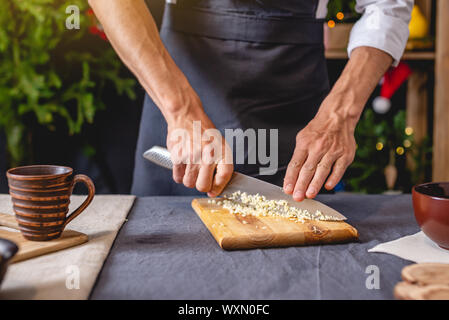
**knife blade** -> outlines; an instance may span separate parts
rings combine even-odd
[[[299,202],[293,200],[292,196],[284,193],[282,188],[259,179],[236,172],[233,172],[233,175],[230,181],[223,191],[222,195],[229,195],[237,191],[245,192],[249,194],[259,194],[264,196],[269,200],[286,200],[289,206],[304,210],[308,210],[310,212],[320,211],[325,215],[330,216],[337,221],[346,220],[346,217],[334,209],[318,201],[311,199],[304,199],[303,201]],[[143,153],[143,157],[148,160],[160,166],[168,169],[172,169],[173,165],[170,158],[170,152],[165,148],[158,146],[154,146]]]

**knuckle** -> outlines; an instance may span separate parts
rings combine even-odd
[[[330,170],[330,169],[332,165],[328,162],[321,162],[316,166],[319,168],[326,170]]]
[[[329,153],[330,156],[334,159],[340,158],[344,153],[344,150],[340,149],[338,150],[331,150]]]
[[[335,164],[335,168],[336,172],[340,172],[344,170],[346,167],[345,163],[341,162],[338,162]]]
[[[296,136],[296,141],[295,152],[303,152],[307,150],[307,146],[309,145],[308,140],[305,136],[300,133]]]
[[[296,136],[297,146],[300,144],[303,139],[303,137],[304,135],[302,130],[298,132]]]
[[[231,165],[230,167],[226,167],[221,170],[217,171],[216,175],[216,179],[222,181],[220,180],[225,180],[229,179],[232,175],[233,171],[233,167]]]
[[[349,166],[353,161],[354,160],[354,156],[352,155],[347,155],[343,157],[343,162],[342,166],[346,167],[345,168]]]
[[[228,165],[224,168],[223,173],[223,175],[228,176],[230,176],[233,172],[234,170],[233,165]]]
[[[210,182],[209,184],[204,182],[197,181],[196,185],[196,189],[201,192],[206,192],[210,191]]]
[[[185,187],[189,188],[193,188],[195,187],[195,183],[190,181],[184,181],[184,183],[183,183]]]
[[[182,164],[182,158],[175,155],[171,155],[171,157],[170,157],[172,162],[175,166],[178,165]]]
[[[198,175],[199,168],[197,167],[199,166],[191,166],[186,169],[186,175],[189,177],[194,177]]]
[[[216,175],[215,182],[216,185],[219,186],[223,186],[230,178],[230,176],[229,175],[225,175],[221,174],[222,175]]]
[[[305,163],[303,167],[306,171],[311,172],[315,170],[315,165],[312,163]]]
[[[346,155],[350,155],[355,154],[356,149],[355,146],[349,146],[344,149],[344,154]]]
[[[222,181],[223,180],[227,178],[225,177],[229,176],[225,173],[223,172],[217,172],[215,175],[215,179],[217,182],[217,183]]]
[[[182,177],[178,175],[174,175],[173,178],[174,181],[179,184],[180,183],[181,183],[183,179],[182,178]]]
[[[295,191],[303,191],[305,188],[307,183],[305,179],[299,179],[296,184],[295,187]]]
[[[355,150],[352,150],[349,155],[348,158],[348,162],[351,163],[354,161],[355,155]]]
[[[192,176],[190,176],[186,174],[183,179],[183,185],[189,188],[194,188],[196,183],[196,178]]]
[[[294,169],[294,170],[299,168],[300,166],[300,162],[295,160],[293,160],[288,164],[288,168],[293,169]]]
[[[200,172],[207,173],[207,175],[213,176],[212,175],[212,174],[215,168],[214,165],[203,163],[198,169],[199,174]]]
[[[316,155],[320,157],[323,157],[329,150],[329,148],[327,146],[318,144],[313,148],[313,150],[312,154]]]
[[[175,166],[173,169],[173,175],[172,173],[173,180],[177,183],[181,183],[183,179],[183,175],[182,168],[179,166]]]
[[[212,192],[216,195],[218,195],[216,196],[220,195],[223,190],[224,189],[218,186],[214,186],[211,191]]]
[[[321,189],[321,186],[322,184],[318,182],[313,182],[308,186],[315,189],[316,191],[317,189],[316,193],[317,192]]]
[[[195,186],[195,182],[193,181],[183,181],[184,186],[188,188],[194,188]]]

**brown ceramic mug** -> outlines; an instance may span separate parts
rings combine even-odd
[[[73,175],[73,169],[68,167],[51,165],[36,165],[13,168],[7,171],[7,175],[10,192],[12,199],[14,212],[21,232],[26,239],[34,241],[45,241],[58,238],[68,223],[78,216],[92,202],[95,192],[95,188],[91,179],[84,175]],[[88,187],[88,195],[86,200],[75,210],[71,214],[67,215],[69,208],[70,198],[74,187],[77,182],[82,182]]]

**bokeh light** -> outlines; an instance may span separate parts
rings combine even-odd
[[[409,136],[413,134],[413,128],[411,127],[406,127],[405,130],[405,134]]]
[[[396,148],[396,153],[399,155],[403,155],[405,151],[403,147],[400,146]]]
[[[410,140],[406,139],[403,143],[404,147],[408,148],[411,147],[412,143]]]
[[[384,147],[383,143],[381,142],[377,142],[376,145],[376,149],[379,151],[383,149]]]

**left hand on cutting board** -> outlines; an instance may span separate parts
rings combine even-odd
[[[314,198],[324,184],[326,189],[331,190],[339,182],[347,168],[352,162],[354,158],[356,147],[354,132],[357,123],[368,99],[381,77],[392,64],[392,57],[381,50],[370,47],[359,47],[354,49],[348,62],[342,74],[320,107],[316,116],[306,127],[297,134],[296,141],[296,147],[288,167],[284,181],[284,193],[293,194],[294,201],[302,201],[305,197]]]
[[[354,158],[356,147],[354,131],[357,120],[346,118],[326,107],[326,100],[325,100],[318,113],[312,121],[296,135],[296,146],[291,160],[287,169],[284,181],[284,192],[288,194],[293,194],[294,201],[302,201],[305,197],[314,198],[326,181],[325,188],[329,190],[333,189],[343,176],[347,168],[352,162]]]

